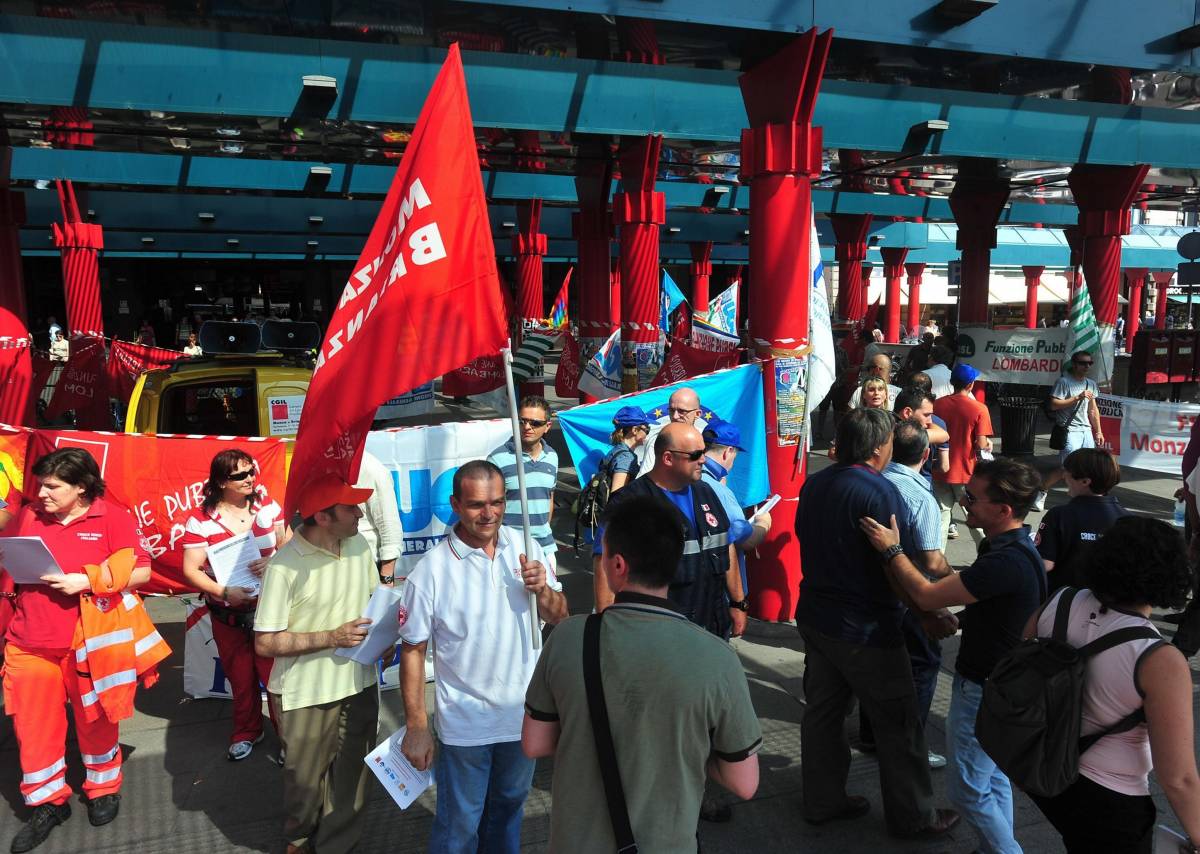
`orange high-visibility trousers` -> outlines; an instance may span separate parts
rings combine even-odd
[[[12,717],[18,743],[22,778],[20,789],[26,804],[32,806],[48,803],[62,804],[72,793],[65,779],[66,764],[65,747],[67,728],[65,702],[70,701],[86,777],[82,790],[91,799],[118,792],[122,782],[122,756],[118,738],[119,727],[103,716],[91,723],[85,719],[74,668],[75,656],[72,650],[22,650],[11,642],[6,645],[4,657],[3,690],[6,713]]]

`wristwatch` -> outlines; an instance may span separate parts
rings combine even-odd
[[[899,544],[893,544],[881,552],[885,565],[890,563],[895,557],[903,553],[903,547]]]
[[[390,584],[394,583],[394,575],[385,575],[379,575],[379,579],[382,584]]]
[[[736,602],[730,602],[730,607],[744,612],[748,612],[750,605],[750,601],[748,597]]]

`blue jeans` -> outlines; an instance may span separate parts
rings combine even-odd
[[[436,813],[431,832],[429,850],[433,854],[515,854],[519,851],[523,806],[531,786],[535,762],[523,754],[520,741],[504,742],[467,747],[446,745],[439,741],[434,771],[437,790]]]
[[[975,736],[975,725],[984,687],[955,673],[946,732],[948,763],[947,794],[951,803],[977,832],[981,839],[980,850],[988,854],[1021,854],[1021,849],[1014,837],[1013,800],[1010,782],[980,746]]]

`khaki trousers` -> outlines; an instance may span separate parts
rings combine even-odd
[[[281,736],[286,752],[284,775],[285,838],[289,845],[314,851],[318,854],[342,854],[353,849],[360,840],[370,772],[363,759],[376,745],[378,718],[378,695],[376,686],[372,685],[360,693],[329,703],[284,711],[280,713]],[[281,698],[275,694],[272,699],[282,708]]]

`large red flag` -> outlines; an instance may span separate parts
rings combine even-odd
[[[90,417],[95,412],[108,413],[107,399],[108,389],[105,379],[105,355],[103,338],[94,336],[78,336],[72,339],[68,361],[58,380],[45,414],[48,419],[56,419],[68,410],[75,410],[78,417],[83,418],[86,412]],[[87,424],[82,429],[99,429],[112,428],[108,421],[95,414],[93,419],[103,423]]]
[[[563,337],[563,344],[555,379],[555,394],[560,397],[571,398],[578,396],[578,387],[581,369],[580,358],[580,347],[569,329]]]
[[[711,351],[695,347],[681,339],[673,338],[671,349],[662,367],[651,383],[652,388],[734,366],[738,363],[739,353],[737,349],[722,351]]]
[[[167,367],[184,358],[183,352],[158,347],[113,340],[107,364],[107,372],[110,383],[110,391],[125,402],[129,401],[140,374],[148,370]]]
[[[294,510],[308,482],[331,472],[352,483],[357,476],[364,440],[379,404],[504,346],[508,335],[459,48],[453,44],[425,103],[380,212],[332,318],[314,370],[297,435],[286,499],[287,514]]]

